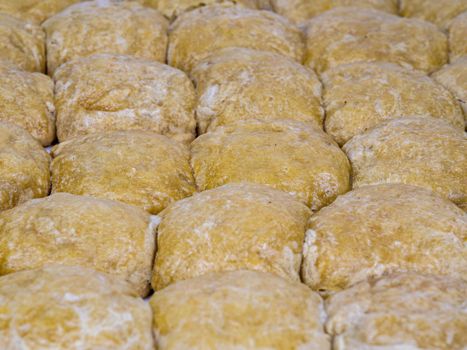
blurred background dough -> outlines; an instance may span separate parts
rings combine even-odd
[[[42,23],[43,21],[61,11],[67,7],[82,0],[0,0],[0,12],[9,14],[10,15],[25,20],[38,24]]]
[[[458,16],[450,22],[449,29],[449,38],[450,58],[450,62],[453,62],[457,59],[463,56],[467,56],[467,10]]]

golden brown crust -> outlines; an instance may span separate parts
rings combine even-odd
[[[9,14],[9,15],[38,24],[42,23],[45,20],[66,8],[66,7],[84,0],[0,0],[0,12]]]
[[[448,28],[449,32],[449,40],[450,58],[450,62],[453,62],[457,59],[467,55],[467,6],[466,11],[461,14],[452,20]]]

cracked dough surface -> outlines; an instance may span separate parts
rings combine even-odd
[[[52,149],[53,160],[51,165],[52,177],[52,192],[66,192],[81,195],[86,195],[115,200],[140,207],[152,214],[156,214],[172,202],[191,195],[195,192],[194,180],[189,162],[189,151],[185,146],[164,136],[144,131],[125,131],[90,135],[80,138],[76,138],[59,144]]]
[[[324,116],[324,112],[321,106],[321,84],[314,72],[289,58],[275,53],[242,48],[229,48],[218,51],[203,60],[192,70],[191,75],[197,87],[198,99],[196,114],[198,121],[198,128],[201,133],[214,129],[219,126],[232,124],[239,120],[256,119],[264,120],[281,119],[291,119],[312,123],[321,129]]]
[[[0,0],[0,12],[9,14],[9,15],[38,24],[66,8],[66,7],[84,0]]]
[[[58,193],[45,198],[32,200],[14,208],[0,213],[0,275],[19,271],[40,268],[49,264],[57,264],[82,266],[113,274],[127,280],[140,295],[144,296],[148,293],[155,247],[155,228],[149,214],[141,209],[118,202],[64,193]]]
[[[122,55],[99,54],[75,60],[61,66],[54,75],[56,85],[57,131],[59,140],[64,141],[76,136],[120,130],[144,130],[162,134],[182,142],[189,143],[194,139],[196,123],[194,113],[196,102],[195,90],[190,80],[183,72],[164,64]]]
[[[449,27],[449,38],[450,58],[450,62],[454,62],[455,60],[467,55],[467,8],[466,11],[451,21]]]
[[[154,294],[150,301],[154,314],[154,329],[156,336],[156,345],[159,350],[191,349],[195,350],[216,349],[291,349],[330,350],[329,337],[323,333],[322,299],[318,295],[300,283],[288,281],[274,275],[258,272],[242,270],[218,274],[212,274],[176,283]]]
[[[371,277],[378,277],[388,273],[410,271],[420,273],[430,273],[461,278],[467,274],[467,249],[464,244],[467,238],[467,214],[451,202],[428,190],[414,186],[399,184],[383,184],[385,185],[365,186],[339,197],[330,205],[311,217],[306,234],[303,252],[302,276],[305,283],[313,289],[328,293],[344,289],[350,285]]]
[[[157,252],[154,268],[152,283],[156,291],[174,282],[199,276],[207,273],[243,269],[257,270],[272,273],[293,281],[300,281],[299,274],[302,246],[306,224],[311,212],[305,205],[284,192],[275,190],[267,186],[247,183],[235,183],[205,191],[175,203],[161,213],[162,219],[158,229]]]
[[[77,349],[84,350],[106,349],[125,350],[150,350],[154,348],[151,330],[151,311],[149,305],[139,298],[130,285],[119,279],[86,268],[59,266],[49,266],[43,269],[19,272],[0,277],[0,299],[2,303],[0,310],[0,348],[15,350],[23,349],[34,350],[52,349],[61,350]]]

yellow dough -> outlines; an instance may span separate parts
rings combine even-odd
[[[296,62],[288,58],[275,53],[242,48],[227,48],[219,51],[209,56],[198,64],[191,73],[198,91],[198,104],[196,112],[199,132],[203,133],[220,125],[229,125],[239,120],[252,119],[270,120],[275,119],[291,119],[309,122],[321,128],[324,114],[321,104],[321,84],[315,73]]]
[[[135,2],[120,2],[116,0],[103,0],[99,1],[89,1],[73,5],[43,23],[47,36],[47,62],[48,72],[51,76],[59,66],[75,58],[85,57],[98,53],[126,54],[146,59],[164,62],[166,54],[168,21],[157,11],[143,6]]]
[[[386,120],[404,117],[419,116],[429,116],[446,120],[459,129],[464,129],[464,119],[462,110],[458,102],[452,94],[441,85],[435,82],[422,72],[403,68],[395,64],[378,62],[370,63],[361,62],[337,66],[323,74],[321,78],[324,85],[324,103],[326,111],[325,129],[341,146],[355,135],[360,134]]]
[[[399,184],[383,184],[385,185],[365,186],[338,198],[330,205],[311,217],[306,235],[303,252],[302,278],[307,285],[326,294],[346,288],[350,285],[370,277],[380,276],[388,273],[409,271],[445,275],[462,278],[467,272],[467,250],[464,244],[467,238],[467,214],[451,202],[428,190],[414,186]]]
[[[467,56],[467,9],[466,11],[451,21],[449,28],[449,38],[450,58],[451,63],[462,56]]]
[[[152,284],[155,290],[160,289],[176,281],[187,279],[208,273],[244,269],[256,270],[273,273],[291,280],[300,281],[299,274],[302,246],[306,224],[311,212],[305,205],[297,201],[290,195],[263,185],[243,183],[225,185],[216,189],[205,191],[175,203],[161,213],[162,220],[158,230],[157,246],[158,250],[155,262]]]
[[[66,8],[66,7],[84,0],[0,0],[0,12],[9,14],[10,15],[21,19],[26,20],[39,24],[48,18],[61,11]]]
[[[43,269],[20,272],[0,277],[0,299],[2,303],[0,310],[0,348],[11,350],[23,349],[34,350],[52,349],[57,350],[69,350],[73,349],[88,350],[153,350],[154,346],[151,331],[151,311],[149,306],[135,294],[130,285],[114,277],[80,267],[50,266]]]
[[[39,26],[26,22],[3,13],[0,13],[0,61],[5,61],[15,65],[22,70],[44,72],[45,70],[45,35],[43,30]]]
[[[195,187],[192,173],[189,162],[189,151],[185,146],[164,136],[142,131],[126,131],[90,135],[80,138],[75,138],[60,144],[52,149],[53,160],[51,165],[52,175],[52,192],[66,192],[81,195],[86,195],[115,200],[140,207],[151,213],[156,214],[172,202],[191,195],[195,192]]]
[[[11,208],[30,199],[47,196],[50,185],[50,176],[49,171],[50,157],[37,141],[35,140],[22,128],[10,123],[0,121],[0,211]]]
[[[307,22],[305,63],[320,73],[343,63],[383,61],[390,62],[428,72],[432,72],[447,62],[448,55],[447,38],[437,27],[430,23],[415,19],[406,19],[380,11],[368,9],[346,7],[344,8],[336,8],[320,15]]]
[[[181,71],[158,62],[154,62],[128,56],[104,54],[97,54],[89,57],[75,60],[61,66],[54,75],[56,84],[57,130],[59,141],[64,141],[72,137],[108,131],[127,130],[145,130],[163,134],[176,140],[187,143],[194,139],[196,124],[194,113],[196,102],[195,90],[189,78]]]
[[[329,338],[323,331],[324,317],[321,298],[305,286],[297,282],[291,282],[270,274],[241,270],[240,271],[212,274],[176,283],[154,294],[150,302],[154,315],[154,330],[157,350],[175,350],[190,349],[194,350],[221,349],[229,350],[240,349],[293,349],[330,350]]]
[[[286,56],[301,63],[303,57],[304,45],[301,31],[283,17],[269,11],[261,11],[235,6],[219,4],[199,8],[182,14],[172,23],[169,33],[168,61],[170,65],[189,72],[202,60],[214,52],[224,48],[235,47],[241,47],[273,52]]]
[[[444,120],[425,117],[414,117],[391,120],[361,135],[356,136],[350,141],[343,148],[350,160],[353,171],[353,187],[357,188],[365,185],[385,183],[404,183],[424,187],[432,190],[451,200],[462,207],[467,203],[467,184],[465,177],[467,173],[467,139],[464,131],[453,127]]]
[[[148,293],[155,247],[155,220],[151,221],[150,215],[141,209],[118,202],[64,193],[57,193],[45,198],[32,200],[14,208],[0,213],[0,274],[6,274],[23,270],[38,268],[51,264],[84,266],[115,275],[127,280],[140,295],[144,297]]]
[[[464,350],[467,343],[467,315],[465,311],[465,302],[467,298],[467,283],[463,280],[437,276],[407,273],[392,275],[367,282],[362,282],[329,298],[326,303],[329,318],[326,324],[327,331],[334,336],[334,349],[341,350],[417,349],[430,350]]]
[[[243,181],[264,184],[289,193],[310,206],[312,210],[316,210],[332,202],[337,196],[349,191],[349,163],[345,155],[326,133],[308,124],[296,121],[279,120],[264,122],[253,121],[241,122],[231,126],[219,127],[214,131],[198,137],[192,144],[192,156],[191,160],[198,188],[202,191],[230,183]]]

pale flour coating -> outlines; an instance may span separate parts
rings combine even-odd
[[[84,0],[0,0],[0,13],[6,13],[12,16],[38,24],[40,24],[45,20],[66,8],[66,7]]]

